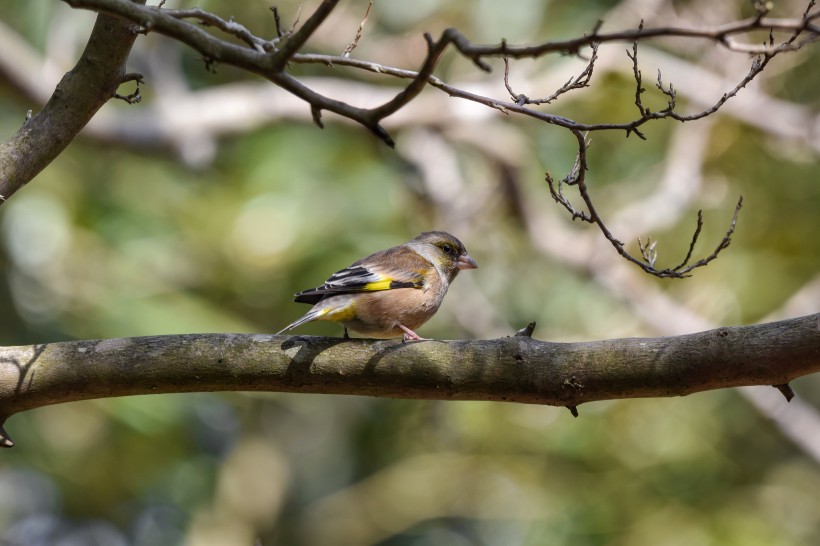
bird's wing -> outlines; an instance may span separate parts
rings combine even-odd
[[[403,288],[423,288],[425,276],[433,269],[432,264],[412,250],[405,247],[395,247],[369,256],[335,273],[321,286],[300,292],[293,297],[295,302],[314,304],[331,295],[369,292]]]

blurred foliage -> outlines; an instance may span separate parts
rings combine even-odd
[[[283,394],[195,394],[92,401],[39,409],[14,416],[7,424],[19,447],[0,454],[0,543],[18,545],[163,545],[342,544],[493,546],[528,545],[787,546],[820,544],[820,470],[817,462],[783,437],[776,426],[732,390],[684,398],[607,402],[583,405],[576,420],[564,409],[491,403],[433,402]],[[79,139],[35,180],[0,209],[0,344],[15,345],[58,340],[192,332],[274,332],[306,310],[290,297],[368,253],[405,241],[420,231],[444,227],[464,195],[435,206],[418,170],[399,154],[409,135],[397,130],[398,152],[387,150],[363,129],[328,123],[323,131],[307,123],[284,122],[222,140],[213,165],[188,169],[169,154],[141,152]],[[820,169],[815,153],[722,116],[711,130],[703,190],[693,207],[706,209],[700,253],[721,239],[737,194],[747,200],[732,246],[719,260],[686,281],[645,280],[716,323],[731,324],[759,321],[820,272]],[[536,337],[559,341],[654,334],[631,307],[582,273],[537,252],[510,207],[499,196],[461,222],[460,236],[482,267],[456,281],[442,309],[421,333],[438,338],[469,337],[455,311],[465,305],[481,305],[491,321],[516,328],[537,319]],[[422,52],[421,33],[456,26],[476,41],[526,42],[582,35],[619,3],[607,1],[492,2],[379,0],[356,56],[411,67]],[[648,141],[596,133],[589,169],[605,216],[652,190],[675,124],[647,126]],[[566,172],[574,158],[573,141],[555,128],[525,120],[509,120],[524,132],[528,148],[517,177],[526,201],[544,214],[562,216],[543,186],[543,171]],[[49,0],[33,0],[5,5],[2,19],[43,52],[56,34],[81,48],[94,17]],[[634,116],[634,81],[609,73],[578,98],[560,102],[562,115],[598,122]],[[820,80],[816,47],[765,82],[768,93],[817,109]],[[233,16],[261,35],[275,32],[266,2],[178,2]],[[314,47],[338,53],[350,39],[367,3],[353,1],[323,26]],[[181,57],[182,74],[192,89],[250,78],[227,67],[208,74],[196,53],[150,38]],[[471,188],[501,194],[496,166],[469,144],[453,144]],[[15,131],[31,103],[0,81],[0,128],[5,136]],[[662,240],[663,258],[686,252],[695,212],[652,236]],[[796,382],[797,395],[820,403],[820,380],[812,376]],[[440,73],[470,77],[471,65],[450,54]],[[312,323],[299,333],[339,336],[339,327]],[[286,26],[291,24],[299,3],[279,3]],[[748,15],[747,3],[739,2],[723,12]],[[353,78],[390,84],[371,75],[343,72]],[[299,73],[322,73],[315,67],[294,67]],[[552,58],[532,63],[548,69]],[[316,2],[304,6],[302,21]],[[693,2],[674,2],[682,11]]]

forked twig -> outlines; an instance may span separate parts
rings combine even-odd
[[[565,208],[571,215],[572,220],[579,219],[585,222],[592,223],[596,223],[592,214],[576,209],[563,193],[563,185],[575,186],[584,180],[587,166],[586,154],[590,144],[585,133],[581,138],[581,142],[572,167],[566,177],[558,180],[557,185],[549,172],[545,172],[545,178],[551,195],[554,200]]]
[[[556,184],[550,173],[546,173],[546,180],[552,197],[571,213],[573,221],[577,218],[596,224],[604,236],[622,257],[638,266],[651,275],[662,278],[686,278],[694,269],[705,266],[718,257],[721,251],[729,246],[737,223],[737,218],[743,202],[742,195],[738,201],[732,219],[726,233],[713,252],[708,256],[688,266],[702,230],[703,222],[702,211],[698,211],[697,225],[685,257],[681,263],[671,268],[657,268],[656,263],[658,254],[656,241],[649,238],[645,242],[639,238],[638,244],[641,257],[637,258],[627,251],[623,242],[616,238],[597,211],[586,183],[588,138],[576,130],[572,130],[578,142],[578,150],[575,163],[566,178]],[[577,186],[579,194],[587,207],[588,212],[579,211],[564,194],[561,186],[561,182]]]
[[[598,58],[598,53],[599,43],[593,42],[590,46],[592,52],[585,68],[579,75],[573,78],[569,78],[559,89],[547,97],[543,98],[531,98],[523,94],[516,94],[513,90],[509,81],[509,57],[503,57],[505,67],[504,76],[504,84],[512,99],[518,106],[533,105],[550,104],[562,95],[571,91],[584,88],[589,86],[593,73],[595,63]]]
[[[713,252],[708,256],[687,267],[684,267],[688,261],[700,230],[702,222],[700,210],[698,215],[699,217],[698,228],[693,236],[689,251],[685,260],[678,266],[674,270],[683,275],[685,275],[696,268],[705,266],[718,257],[719,253],[730,245],[732,236],[736,226],[739,213],[743,203],[743,197],[740,195],[729,226],[724,236]]]

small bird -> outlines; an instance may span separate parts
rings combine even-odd
[[[335,273],[322,286],[296,293],[294,302],[313,304],[312,308],[302,317],[281,330],[278,334],[314,320],[339,322],[343,325],[345,338],[349,337],[348,329],[373,338],[390,338],[402,336],[404,340],[424,340],[414,331],[434,315],[440,306],[449,286],[460,270],[478,268],[477,263],[470,257],[461,241],[445,231],[423,232],[407,243],[374,253]]]

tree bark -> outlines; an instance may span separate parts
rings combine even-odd
[[[618,339],[577,343],[542,342],[522,335],[492,340],[423,341],[419,342],[383,341],[302,336],[215,334],[175,335],[65,342],[0,348],[0,424],[18,412],[51,404],[103,397],[180,392],[231,391],[256,391],[342,394],[415,399],[504,401],[574,407],[588,401],[642,397],[680,396],[707,390],[746,385],[786,385],[794,378],[820,371],[820,314],[754,326],[728,327],[676,337]],[[0,425],[0,444],[10,448],[13,443]]]
[[[134,23],[106,14],[99,14],[85,49],[76,66],[61,79],[50,99],[42,110],[23,123],[22,127],[8,140],[0,145],[0,205],[32,179],[58,156],[87,124],[103,104],[113,97],[115,92],[125,78],[125,62],[137,36],[137,27]],[[134,0],[143,4],[146,0]]]

